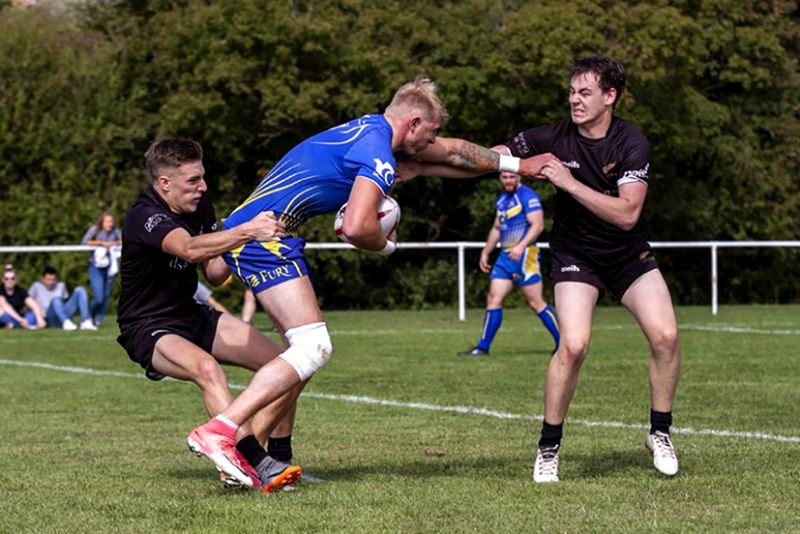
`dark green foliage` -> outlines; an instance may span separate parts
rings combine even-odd
[[[2,244],[74,244],[102,209],[111,208],[119,218],[145,183],[142,156],[152,138],[165,135],[187,135],[203,143],[211,192],[220,217],[236,206],[283,153],[305,137],[361,114],[381,112],[397,86],[421,73],[436,79],[452,119],[443,133],[491,146],[527,127],[556,120],[566,113],[566,67],[578,56],[602,52],[624,61],[631,81],[616,112],[641,128],[653,145],[651,188],[644,218],[652,240],[797,239],[800,234],[800,80],[798,73],[800,26],[795,2],[688,1],[628,2],[408,1],[400,11],[396,2],[356,0],[291,1],[259,0],[208,2],[193,0],[116,2],[107,0],[84,5],[79,13],[0,5],[0,240]],[[402,252],[388,263],[367,253],[310,252],[321,301],[324,307],[433,306],[455,302],[455,252]],[[402,241],[483,240],[492,221],[492,201],[498,190],[492,178],[458,181],[429,178],[398,186],[394,192],[403,207]],[[719,264],[724,301],[798,301],[800,294],[796,251],[733,252]],[[663,252],[658,256],[679,303],[708,302],[708,258],[699,252]],[[65,254],[48,259],[42,255],[10,257],[32,277],[46,263],[55,263],[70,280],[83,280],[84,258]],[[477,254],[468,254],[469,306],[483,305],[485,280],[477,270]],[[332,241],[330,216],[310,221],[304,233],[308,241]],[[553,192],[548,184],[535,184],[550,214]]]

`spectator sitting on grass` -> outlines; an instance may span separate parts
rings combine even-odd
[[[48,327],[60,327],[68,331],[76,330],[78,327],[71,319],[74,314],[79,311],[81,320],[80,325],[80,330],[98,330],[89,315],[89,307],[86,289],[78,286],[69,297],[65,283],[58,280],[58,274],[55,268],[49,266],[44,269],[41,280],[33,283],[27,292],[35,300],[43,312]]]

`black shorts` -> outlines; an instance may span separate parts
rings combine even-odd
[[[552,264],[552,275],[554,283],[573,281],[587,283],[600,289],[600,298],[604,293],[604,288],[609,291],[620,301],[626,291],[639,277],[648,272],[658,268],[654,253],[648,243],[642,242],[628,248],[629,253],[599,254],[591,254],[572,248],[551,244]]]
[[[161,380],[166,376],[154,370],[151,365],[155,345],[162,335],[174,334],[184,338],[210,354],[212,347],[221,313],[207,306],[202,306],[197,314],[178,318],[167,318],[140,321],[120,327],[121,333],[116,340],[126,350],[131,360],[139,364],[145,371],[146,377],[152,380]]]

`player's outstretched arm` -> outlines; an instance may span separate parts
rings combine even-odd
[[[191,263],[202,263],[248,242],[252,240],[263,242],[274,241],[286,235],[284,225],[275,219],[273,212],[262,212],[248,222],[227,230],[195,236],[191,236],[184,228],[176,228],[167,234],[162,243],[162,250]]]
[[[462,139],[438,137],[435,142],[430,145],[416,157],[421,164],[442,164],[441,167],[429,167],[425,169],[436,169],[442,172],[449,168],[451,172],[445,176],[455,178],[472,177],[498,171],[500,167],[500,160],[501,154],[495,151]]]
[[[498,145],[489,149],[461,139],[440,137],[413,160],[399,163],[396,178],[400,182],[412,179],[417,176],[438,176],[450,178],[471,178],[492,172],[505,171],[516,172],[526,177],[541,179],[540,171],[545,163],[556,157],[549,153],[537,155],[526,159],[522,159],[511,156],[508,148],[504,145]]]

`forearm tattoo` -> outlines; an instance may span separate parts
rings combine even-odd
[[[455,159],[454,166],[462,169],[471,170],[479,170],[489,172],[497,170],[499,165],[499,154],[491,150],[469,142],[464,141],[461,145]]]

